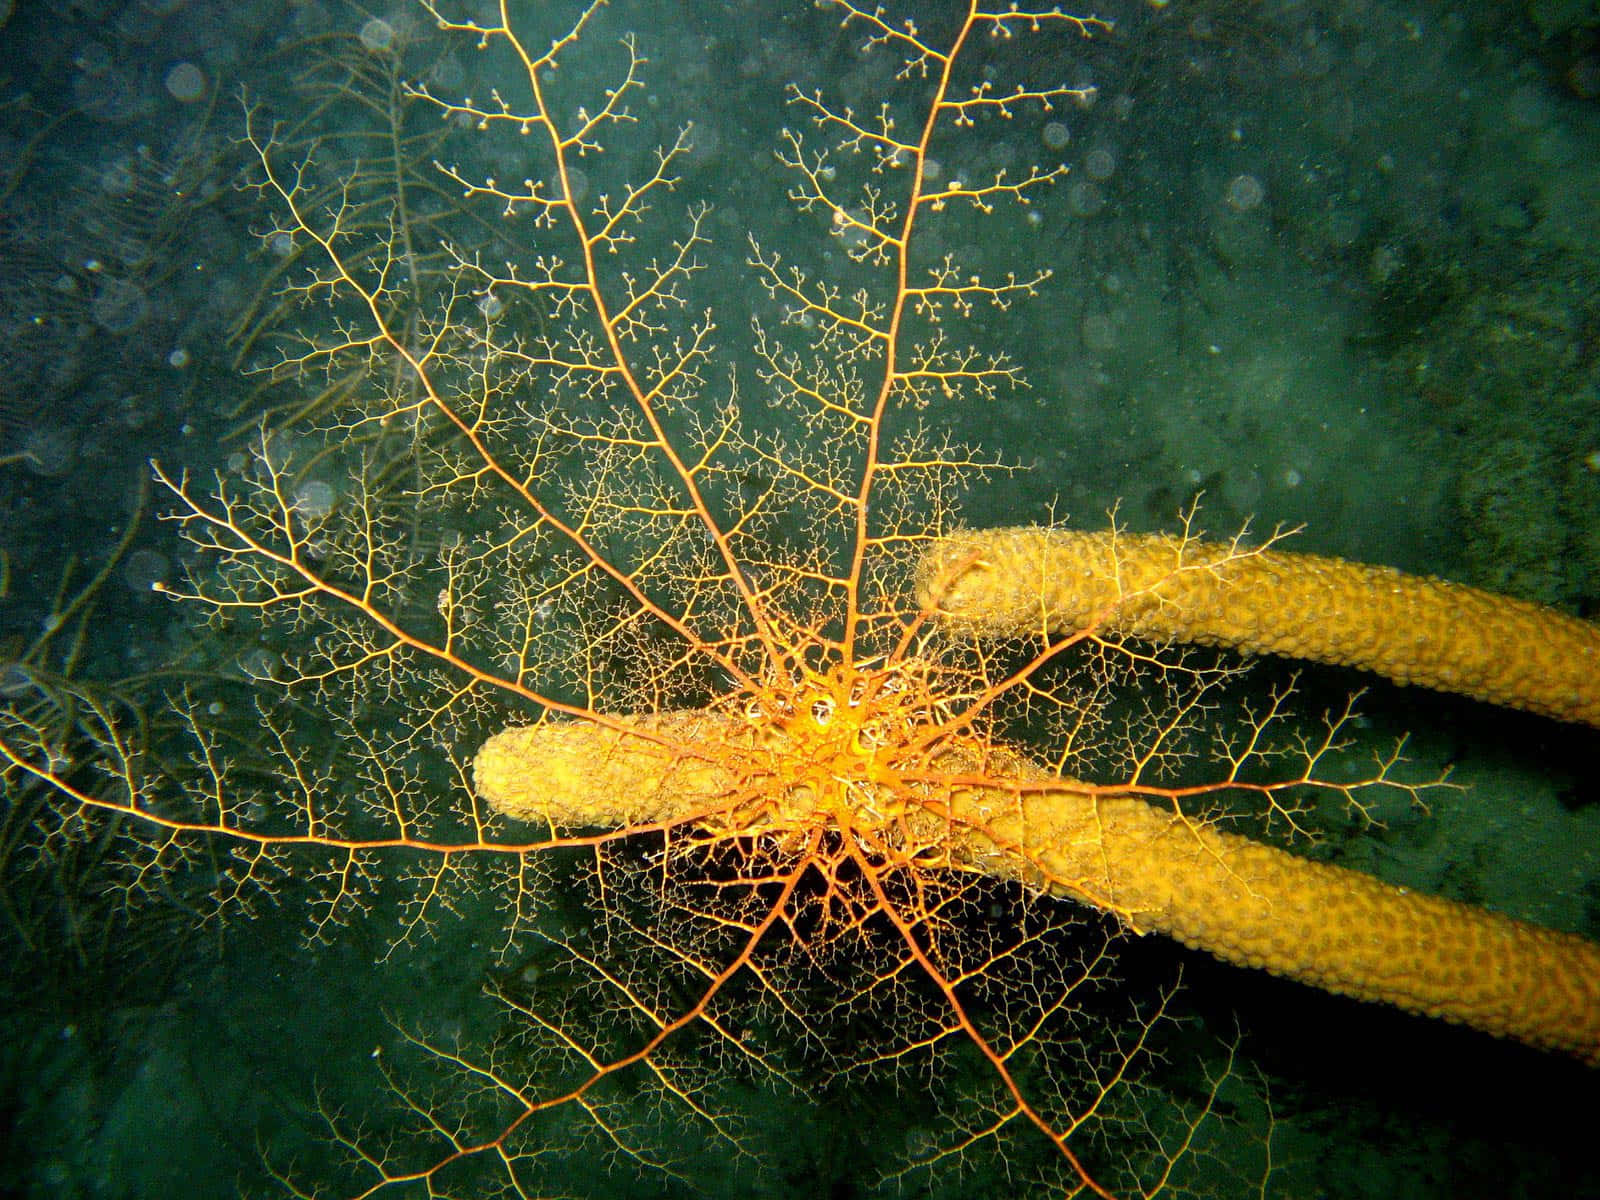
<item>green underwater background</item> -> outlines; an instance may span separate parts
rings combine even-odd
[[[1397,0],[1110,0],[1110,33],[1031,40],[1020,53],[1032,77],[1084,89],[1091,99],[970,132],[938,169],[955,178],[1064,162],[1070,172],[1030,206],[950,219],[932,235],[971,270],[1051,270],[1037,297],[973,317],[969,336],[1016,359],[1028,386],[925,418],[1016,467],[972,484],[959,506],[972,525],[1041,521],[1170,531],[1197,496],[1207,530],[1296,528],[1291,547],[1437,575],[1592,616],[1600,609],[1600,7],[1591,0],[1452,4]],[[302,251],[254,187],[245,116],[334,171],[388,163],[418,207],[417,227],[469,231],[434,163],[450,130],[404,97],[406,81],[447,96],[489,86],[469,39],[445,39],[422,9],[313,0],[244,4],[221,0],[23,0],[0,12],[0,702],[74,722],[88,694],[159,737],[177,697],[198,696],[218,724],[253,721],[249,680],[271,674],[279,645],[212,629],[150,586],[181,582],[194,556],[167,521],[149,462],[200,477],[242,469],[261,430],[312,409],[323,386],[274,374],[274,337],[321,318],[276,307]],[[10,774],[0,806],[0,1198],[287,1195],[274,1169],[339,1190],[342,1151],[326,1143],[325,1113],[379,1128],[412,1031],[468,1045],[501,1032],[480,992],[506,970],[495,903],[462,901],[451,924],[397,948],[381,888],[364,918],[311,942],[296,879],[224,922],[177,886],[127,893],[118,826],[53,828],[39,788]],[[1153,996],[1181,975],[1171,1035],[1146,1085],[1192,1099],[1233,1044],[1235,1078],[1183,1193],[1284,1198],[1600,1196],[1594,1072],[1513,1046],[1235,969],[1149,939],[1127,946],[1126,988]],[[712,307],[739,395],[760,414],[757,367],[739,359],[750,311],[769,301],[745,265],[752,230],[767,249],[815,263],[827,233],[817,215],[794,211],[774,152],[795,116],[784,89],[823,87],[864,113],[895,80],[836,15],[802,0],[617,0],[585,29],[597,95],[609,84],[624,31],[645,58],[634,126],[606,152],[606,179],[650,171],[655,149],[693,122],[677,188],[656,202],[664,253],[687,207],[705,200],[708,247],[684,311]],[[1314,715],[1363,690],[1357,737],[1379,748],[1405,734],[1418,779],[1448,771],[1461,790],[1381,812],[1382,829],[1333,829],[1317,853],[1336,862],[1561,929],[1600,938],[1600,805],[1591,732],[1320,668],[1297,674],[1301,708]],[[749,1119],[777,1168],[759,1176],[702,1152],[689,1178],[669,1179],[602,1155],[556,1162],[551,1186],[568,1195],[1009,1196],[1005,1165],[881,1188],[882,1147],[908,1145],[928,1113],[918,1097],[820,1085],[816,1098],[751,1091]],[[348,488],[339,448],[306,447],[294,485],[304,505],[338,505]],[[935,29],[953,6],[926,1],[893,9]],[[519,180],[534,167],[510,155],[480,167]],[[1265,690],[1296,672],[1262,663],[1251,683]]]

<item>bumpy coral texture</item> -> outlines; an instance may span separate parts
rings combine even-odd
[[[1025,882],[1114,912],[1138,932],[1161,932],[1224,959],[1367,1000],[1379,1001],[1600,1063],[1600,946],[1574,935],[1558,933],[1445,899],[1413,893],[1350,870],[1304,860],[1132,798],[1096,795],[1005,749],[954,745],[936,753],[926,777],[992,780],[986,784],[918,785],[915,805],[907,826],[916,836],[944,836],[952,863]],[[492,807],[507,815],[563,828],[688,821],[716,824],[721,813],[783,785],[740,722],[709,713],[672,712],[618,720],[613,726],[556,723],[507,729],[485,743],[475,765],[476,787]],[[803,817],[811,802],[792,798],[772,810]]]
[[[1233,546],[1167,537],[1015,528],[956,534],[943,540],[922,562],[917,595],[951,628],[984,637],[1070,632],[1097,626],[1098,634],[1224,646],[1248,653],[1268,653],[1369,670],[1402,683],[1449,691],[1563,720],[1600,726],[1600,627],[1550,609],[1444,581],[1336,559],[1272,550],[1242,552]]]

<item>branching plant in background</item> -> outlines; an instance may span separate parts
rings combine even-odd
[[[1023,163],[966,178],[934,169],[985,130],[1083,101],[1053,65],[1092,51],[1104,21],[971,2],[916,23],[840,2],[834,6],[854,50],[886,63],[883,94],[857,104],[799,86],[775,154],[822,250],[755,233],[731,256],[705,202],[677,200],[695,130],[666,130],[645,153],[648,36],[617,35],[597,2],[554,24],[547,7],[479,19],[428,8],[446,34],[482,51],[470,93],[408,82],[406,102],[443,120],[437,172],[472,216],[422,221],[406,209],[411,167],[396,169],[391,207],[374,208],[372,165],[329,142],[290,145],[260,110],[248,114],[260,193],[295,257],[283,280],[301,334],[270,369],[280,379],[360,381],[268,418],[241,473],[209,480],[157,466],[195,566],[170,595],[242,645],[256,697],[249,734],[220,731],[197,691],[177,696],[190,736],[185,764],[147,773],[113,742],[101,748],[119,786],[88,787],[15,726],[3,741],[7,779],[44,783],[84,827],[112,822],[143,888],[203,877],[219,917],[277,903],[306,913],[313,942],[360,924],[409,943],[492,905],[501,1036],[478,1048],[408,1030],[420,1073],[390,1066],[394,1115],[327,1113],[355,1194],[527,1194],[592,1186],[596,1171],[652,1172],[707,1190],[791,1165],[796,1154],[751,1114],[831,1097],[894,1096],[902,1145],[878,1147],[884,1179],[915,1188],[995,1169],[1056,1194],[1146,1195],[1265,1186],[1271,1156],[1245,1147],[1219,1166],[1224,1116],[1259,1100],[1229,1074],[1225,1049],[1182,1088],[1160,1086],[1166,993],[1127,997],[1117,986],[1121,931],[1161,930],[1227,958],[1594,1058],[1593,946],[1298,860],[1219,827],[1243,814],[1298,832],[1312,798],[1332,794],[1359,811],[1386,789],[1416,801],[1440,780],[1406,777],[1397,752],[1352,763],[1345,712],[1307,730],[1282,696],[1236,720],[1217,715],[1242,665],[1176,639],[1345,659],[1153,622],[1148,612],[1199,609],[1197,593],[1262,594],[1302,570],[1269,546],[1203,542],[1190,526],[1152,548],[1114,533],[1074,562],[1088,597],[1078,612],[1028,570],[1051,561],[1033,543],[954,538],[956,494],[1003,465],[946,437],[940,413],[1024,385],[1007,347],[983,347],[979,322],[1049,288],[1050,268],[998,259],[984,231],[1053,186],[1064,169]],[[1376,927],[1405,921],[1445,949],[1399,965],[1395,985],[1324,936],[1329,898],[1354,894]],[[1489,976],[1557,981],[1519,1025],[1504,997],[1460,981],[1460,946],[1494,941]],[[294,1195],[330,1190],[279,1166]],[[330,487],[308,495],[306,459]]]
[[[143,486],[117,545],[90,575],[75,556],[69,556],[47,609],[34,618],[38,632],[24,643],[13,638],[0,648],[0,733],[8,756],[21,755],[42,771],[6,771],[5,805],[0,810],[0,943],[6,946],[7,982],[16,1003],[46,1002],[76,1013],[100,1006],[94,994],[112,978],[125,996],[159,979],[180,958],[183,939],[174,936],[174,924],[191,922],[194,912],[182,895],[145,888],[126,869],[125,830],[119,821],[99,819],[73,799],[64,803],[59,784],[88,788],[99,799],[124,804],[138,790],[128,778],[114,775],[147,761],[153,738],[147,707],[161,684],[156,672],[111,680],[95,677],[105,669],[95,656],[105,649],[96,631],[108,607],[102,590],[121,568],[144,518],[150,488]],[[0,552],[0,603],[21,604],[10,588],[9,560]]]

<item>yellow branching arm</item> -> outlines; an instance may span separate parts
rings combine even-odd
[[[1337,559],[1172,537],[1011,528],[957,533],[937,543],[919,567],[918,598],[952,630],[990,637],[1093,630],[1099,635],[1208,644],[1366,669],[1400,682],[1451,692],[1564,720],[1600,726],[1600,627],[1538,605],[1439,580]]]
[[[1021,880],[1114,911],[1138,932],[1161,932],[1232,963],[1260,968],[1333,991],[1460,1023],[1600,1065],[1600,946],[1580,938],[1381,882],[1360,873],[1304,860],[1133,798],[1096,794],[1008,751],[955,746],[936,752],[925,769],[906,776],[901,795],[904,835],[926,863],[937,835],[950,865]],[[566,828],[688,822],[760,833],[763,817],[775,831],[814,806],[814,797],[786,794],[745,723],[719,714],[677,712],[601,724],[550,724],[504,730],[485,743],[475,763],[476,786],[491,806],[510,816]],[[863,797],[881,811],[890,797]]]

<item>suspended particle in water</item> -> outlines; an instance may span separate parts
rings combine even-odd
[[[386,53],[393,49],[396,38],[396,31],[393,25],[380,18],[374,17],[367,20],[362,26],[358,36],[363,47],[370,52],[377,54]]]
[[[319,479],[309,479],[301,483],[295,488],[291,498],[293,508],[306,520],[315,521],[326,517],[331,513],[337,501],[337,491],[329,482]]]
[[[1088,152],[1084,160],[1084,169],[1089,178],[1096,181],[1106,181],[1116,172],[1117,162],[1115,154],[1108,148],[1098,147]]]
[[[1090,180],[1080,180],[1069,187],[1067,195],[1069,209],[1077,217],[1093,217],[1104,209],[1106,202],[1105,194],[1098,184]]]
[[[122,581],[131,590],[137,593],[161,589],[168,581],[171,571],[171,564],[165,555],[150,549],[139,549],[130,554],[124,563],[121,574]]]
[[[169,69],[165,77],[165,86],[168,93],[181,103],[192,103],[201,99],[206,94],[207,82],[203,72],[195,63],[184,61],[176,64]]]
[[[1225,194],[1225,203],[1236,212],[1249,212],[1258,207],[1264,200],[1264,187],[1258,178],[1249,174],[1239,174],[1229,181]]]
[[[132,282],[107,276],[102,278],[90,306],[91,315],[96,325],[106,332],[114,334],[124,334],[133,331],[144,321],[149,311],[149,302],[145,292]]]

